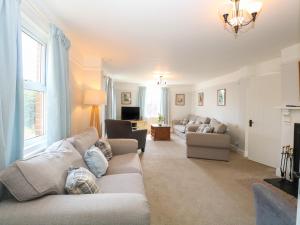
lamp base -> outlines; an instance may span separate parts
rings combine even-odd
[[[95,105],[92,106],[92,107],[90,119],[90,127],[95,127],[97,130],[99,136],[100,127],[99,112],[99,107]]]

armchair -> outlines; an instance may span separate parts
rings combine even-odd
[[[120,120],[112,120],[109,119],[105,120],[105,127],[108,139],[136,139],[138,142],[138,149],[141,149],[144,153],[146,141],[147,131],[146,129],[140,130],[134,130],[133,131],[132,126],[130,121]]]

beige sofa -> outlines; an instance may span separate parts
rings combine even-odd
[[[231,145],[230,144],[230,137],[227,133],[222,134],[216,133],[202,133],[196,132],[199,126],[189,126],[187,131],[186,138],[186,149],[187,157],[192,158],[200,158],[207,159],[220,160],[229,161],[229,153]]]
[[[210,118],[206,117],[198,116],[191,114],[189,114],[186,118],[179,120],[173,120],[172,123],[172,127],[173,133],[177,134],[180,137],[185,138],[187,132],[187,128],[192,125],[209,124],[210,122]]]
[[[65,194],[55,195],[49,195],[29,201],[19,202],[6,191],[0,202],[0,225],[150,225],[150,214],[148,202],[145,194],[143,182],[142,170],[139,157],[137,153],[138,144],[136,140],[128,139],[114,139],[108,141],[111,145],[113,153],[113,157],[109,162],[109,167],[105,176],[97,179],[97,183],[101,189],[101,193],[95,194],[69,195]],[[97,141],[98,137],[95,129],[90,128],[86,131],[69,139],[68,139],[82,155],[84,149],[91,147]]]

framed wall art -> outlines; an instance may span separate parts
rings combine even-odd
[[[121,104],[124,105],[131,105],[131,100],[132,102],[131,96],[131,92],[121,92]]]
[[[225,106],[226,104],[226,89],[220,89],[218,90],[217,91],[217,105],[220,106]]]
[[[204,104],[204,92],[199,92],[198,95],[198,106],[203,106]]]
[[[175,101],[175,105],[180,106],[184,106],[185,104],[185,94],[176,94]]]

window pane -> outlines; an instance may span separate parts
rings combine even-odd
[[[30,90],[25,90],[24,93],[24,124],[25,122],[24,136],[25,140],[26,140],[37,137],[43,135],[44,128],[43,113],[43,92],[34,91]]]
[[[23,74],[24,80],[32,81],[37,82],[41,82],[41,72],[43,49],[43,45],[25,33],[23,31],[22,36],[22,45],[23,65]]]

